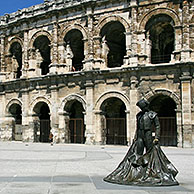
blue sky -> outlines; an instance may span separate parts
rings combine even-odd
[[[6,13],[10,13],[15,12],[19,9],[27,8],[28,7],[39,4],[44,2],[44,0],[0,0],[0,16],[4,15]]]

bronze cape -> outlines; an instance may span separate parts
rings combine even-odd
[[[178,171],[168,159],[161,149],[159,144],[155,145],[153,145],[151,149],[142,156],[137,155],[136,152],[138,140],[135,140],[129,149],[126,155],[122,161],[116,169],[110,174],[106,177],[103,180],[107,182],[120,184],[127,185],[151,186],[167,186],[178,185],[178,183],[175,177],[177,175]]]

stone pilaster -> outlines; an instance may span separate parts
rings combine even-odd
[[[183,132],[182,128],[183,130],[182,125],[182,112],[181,107],[178,107],[176,110],[176,118],[177,122],[176,120],[177,130],[177,146],[179,147],[183,147]]]
[[[87,80],[85,85],[86,89],[86,103],[87,101],[86,108],[86,113],[85,117],[86,129],[85,133],[86,139],[86,144],[93,144],[94,142],[95,134],[94,132],[95,128],[94,130],[93,119],[93,106],[94,108],[93,101],[93,94],[94,96],[93,91],[94,93],[93,88],[93,83],[89,80]]]
[[[24,31],[24,41],[23,56],[23,60],[22,73],[22,77],[27,77],[27,71],[29,66],[28,61],[28,43],[29,45],[28,36],[28,31]]]
[[[106,131],[105,121],[106,119],[103,111],[99,110],[98,110],[94,112],[95,116],[94,118],[95,118],[95,144],[102,145],[106,144],[106,134],[105,129]]]
[[[131,31],[132,35],[131,42],[131,54],[129,60],[130,66],[137,66],[138,62],[137,49],[138,44],[137,39],[137,1],[135,0],[131,0],[130,4],[131,8]]]
[[[55,23],[53,25],[53,41],[51,45],[51,63],[49,67],[49,73],[52,74],[56,74],[58,71],[58,25],[59,24]],[[54,16],[53,20],[56,19]]]
[[[22,135],[23,135],[22,139],[25,139],[24,135],[26,130],[28,130],[29,126],[29,117],[28,119],[29,111],[29,96],[28,91],[21,91],[23,92],[22,95],[22,103],[23,101],[22,108]]]
[[[171,59],[172,64],[173,62],[177,62],[181,60],[181,56],[182,40],[182,30],[181,26],[176,26],[174,27],[175,33],[175,51],[174,49]]]
[[[87,21],[88,29],[88,38],[87,42],[85,39],[84,51],[85,49],[86,51],[86,48],[88,49],[87,50],[84,54],[85,54],[85,58],[83,64],[83,69],[87,71],[90,70],[92,70],[94,65],[94,59],[93,42],[93,15],[92,10],[91,8],[87,8],[86,13],[87,11],[87,17],[88,23]],[[85,46],[87,45],[87,47],[86,47]]]
[[[127,67],[128,66],[130,62],[129,59],[131,55],[132,51],[131,50],[132,37],[132,33],[131,32],[127,32],[125,33],[126,39],[126,56],[124,56],[124,60],[123,67]]]
[[[130,96],[129,94],[130,98],[130,109],[128,115],[129,119],[128,123],[129,121],[128,128],[129,130],[127,132],[128,144],[131,144],[134,138],[136,130],[136,115],[138,111],[138,109],[136,105],[137,101],[140,99],[138,99],[138,95],[137,86],[136,88],[138,81],[137,83],[137,78],[135,77],[131,77],[131,83]]]
[[[183,46],[181,52],[181,61],[185,62],[190,61],[191,56],[191,52],[192,50],[190,48],[190,35],[189,22],[188,17],[189,19],[189,5],[187,1],[185,0],[184,2],[183,0],[182,16],[182,31],[183,35],[182,40],[183,40],[182,44]]]
[[[191,78],[187,72],[184,72],[182,77],[180,77],[181,83],[181,89],[182,107],[182,121],[183,139],[183,147],[191,147],[192,143],[192,134],[191,109]]]
[[[138,38],[137,52],[138,54],[138,63],[142,65],[145,65],[148,61],[146,60],[150,55],[151,50],[150,45],[150,41],[148,40],[149,36],[148,39],[145,34],[145,31],[141,31],[143,32],[138,32],[137,36]],[[148,49],[150,50],[147,50]]]
[[[51,116],[50,121],[51,119],[51,131],[53,135],[53,141],[56,143],[60,142],[60,133],[59,129],[58,114],[58,110],[57,112],[58,108],[58,91],[56,86],[54,85],[50,87],[51,91],[51,102],[52,100],[51,107],[51,111],[50,109]]]
[[[59,117],[59,124],[60,138],[60,142],[69,143],[71,143],[70,138],[69,122],[70,118],[69,113],[65,111],[60,112],[58,113]]]
[[[1,56],[0,54],[1,58],[0,60],[2,61],[0,61],[1,63],[1,71],[4,72],[6,71],[5,60],[5,36],[4,35],[1,35],[0,39],[1,38],[0,50],[1,54],[0,52]]]
[[[125,111],[126,115],[126,123],[127,137],[127,144],[130,145],[132,141],[133,138],[131,136],[131,125],[130,127],[131,123],[130,124],[131,120],[129,119],[131,119],[130,115],[130,111],[128,110]]]

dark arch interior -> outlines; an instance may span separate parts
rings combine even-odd
[[[104,102],[101,107],[101,108],[105,113],[105,117],[108,118],[125,118],[126,116],[125,110],[126,110],[125,104],[119,99],[114,97],[110,98],[104,101]]]
[[[15,118],[15,123],[18,124],[22,124],[22,110],[20,105],[16,104],[12,104],[9,109],[10,114]]]
[[[69,44],[71,49],[73,53],[73,55],[72,64],[75,71],[81,71],[79,70],[83,69],[84,52],[84,46],[83,37],[82,33],[78,30],[74,29],[69,31],[64,38],[65,46],[68,44]]]
[[[82,105],[79,101],[73,100],[70,104],[68,111],[69,111],[70,119],[69,123],[70,135],[70,139],[71,143],[79,143],[84,144],[86,139],[85,138],[85,132],[84,117],[84,113],[83,115],[84,109]]]
[[[169,97],[164,95],[158,95],[158,96],[152,99],[150,103],[150,109],[156,112],[157,112],[159,117],[175,117],[176,115],[176,110],[175,112],[176,106],[176,104],[173,99]]]
[[[84,113],[83,115],[84,110],[82,104],[80,102],[76,101],[74,101],[71,106],[70,111],[70,118],[84,118]]]
[[[160,120],[161,130],[160,144],[164,146],[177,146],[177,135],[176,116],[176,104],[173,99],[168,96],[164,95],[158,95],[151,100],[150,105],[150,109],[158,113],[158,115]]]
[[[171,58],[171,55],[174,49],[174,45],[175,39],[174,30],[173,25],[174,27],[174,22],[170,16],[164,14],[160,14],[155,16],[152,16],[151,18],[146,25],[146,31],[149,31],[150,39],[152,43],[151,54],[151,63],[155,64],[160,63],[166,63],[170,62]]]
[[[48,38],[49,37],[47,37],[43,35],[42,35],[38,37],[37,37],[35,41],[33,46],[40,51],[41,55],[43,59],[43,61],[40,66],[41,70],[41,74],[43,75],[47,75],[45,74],[49,73],[49,66],[51,62],[50,57],[50,42]]]
[[[103,27],[100,34],[101,34],[102,39],[105,35],[105,40],[107,41],[108,49],[109,47],[109,52],[107,57],[108,61],[108,67],[112,68],[113,67],[120,67],[123,63],[124,56],[126,55],[126,46],[125,33],[125,29],[123,25],[119,22],[117,21],[113,21],[115,22],[110,22]]]
[[[37,139],[38,141],[43,142],[49,142],[49,136],[51,127],[50,126],[50,110],[47,104],[43,102],[39,102],[35,107],[34,110],[38,116],[39,117],[40,125],[40,135]]]
[[[16,59],[18,64],[16,75],[16,78],[20,78],[22,74],[21,70],[22,68],[22,48],[20,44],[21,43],[15,42],[11,45],[10,50],[10,52],[13,58],[13,55]]]
[[[120,99],[113,97],[104,101],[101,107],[101,109],[104,113],[106,118],[106,144],[113,144],[126,145],[127,143],[126,121],[126,115],[125,111],[126,109],[125,105]]]

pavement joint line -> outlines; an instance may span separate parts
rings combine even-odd
[[[4,186],[0,191],[0,193],[8,187],[8,185],[10,185],[13,181],[15,178],[16,177],[18,176],[16,175],[14,175],[10,181],[8,181],[6,185],[5,184],[5,188]]]

